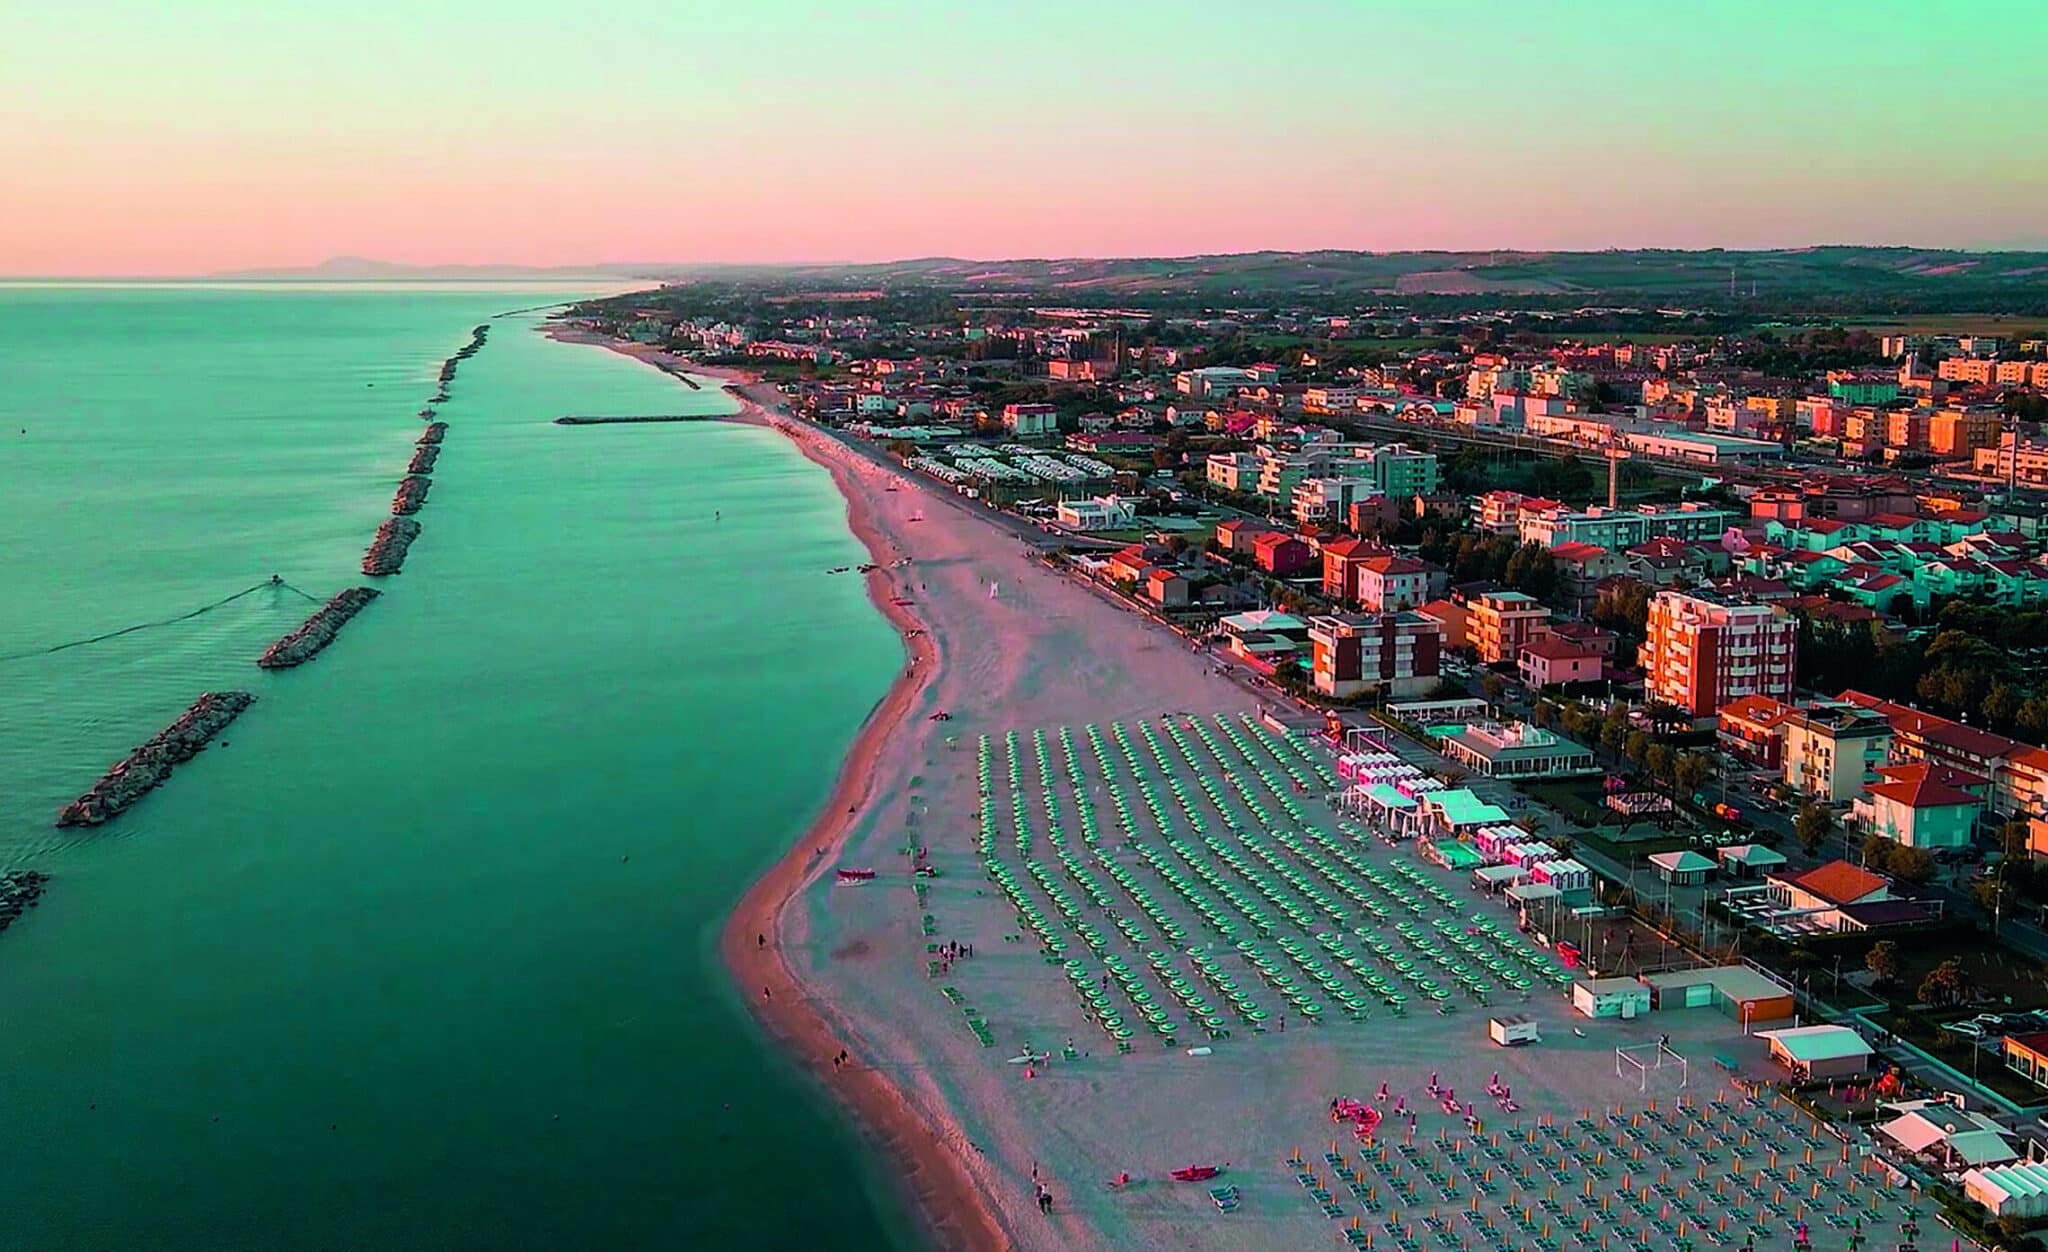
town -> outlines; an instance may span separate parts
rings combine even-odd
[[[1586,1017],[1634,1016],[1670,1004],[1717,1004],[1751,1029],[1809,1022],[1772,1042],[1796,1099],[1943,1199],[1950,1221],[2013,1247],[2048,1209],[2048,1031],[2048,687],[2033,677],[2048,646],[2043,518],[2048,512],[2048,318],[1985,330],[1782,323],[1739,328],[1695,312],[1600,309],[1413,314],[1394,307],[1164,311],[788,291],[765,301],[686,285],[577,310],[589,330],[773,383],[791,413],[1011,525],[1041,562],[1175,633],[1269,703],[1266,723],[1326,745],[1334,805],[1503,902],[1523,932],[1561,960],[1574,1009]]]

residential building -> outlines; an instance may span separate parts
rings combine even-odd
[[[1003,406],[1002,416],[1004,429],[1013,436],[1024,437],[1044,435],[1057,433],[1058,412],[1054,405],[1042,403],[1014,403]]]
[[[1552,548],[1569,543],[1593,544],[1615,551],[1664,537],[1684,541],[1717,540],[1737,522],[1734,514],[1722,509],[1687,502],[1676,507],[1644,505],[1634,509],[1608,509],[1597,506],[1584,511],[1571,511],[1561,505],[1534,510],[1525,501],[1517,519],[1517,529],[1522,541]]]
[[[1534,598],[1518,591],[1488,592],[1468,605],[1467,639],[1482,663],[1491,664],[1515,661],[1522,645],[1542,629],[1549,619],[1549,609]]]
[[[1435,599],[1427,602],[1417,608],[1416,612],[1437,622],[1442,633],[1445,648],[1462,649],[1469,646],[1469,632],[1470,614],[1466,605],[1447,599]]]
[[[1997,365],[1993,360],[1965,357],[1949,357],[1937,362],[1936,377],[1946,381],[1978,385],[1991,385],[1996,381]]]
[[[1253,540],[1260,534],[1276,530],[1271,524],[1258,519],[1234,518],[1220,523],[1215,529],[1215,541],[1219,549],[1226,552],[1250,553]]]
[[[1889,720],[1893,734],[1891,754],[1893,764],[1924,761],[1988,780],[1987,807],[1998,814],[2048,818],[2048,751],[2034,746],[1851,690],[1842,693],[1842,699],[1880,712]]]
[[[1373,482],[1363,478],[1305,478],[1295,485],[1292,498],[1292,514],[1303,527],[1341,526],[1349,519],[1352,508],[1355,504],[1379,497],[1380,492]]]
[[[1301,573],[1309,568],[1315,560],[1314,552],[1306,541],[1290,533],[1279,531],[1269,531],[1257,535],[1252,542],[1253,559],[1258,568],[1280,577],[1290,577]]]
[[[1528,778],[1565,776],[1599,772],[1591,749],[1551,732],[1519,722],[1505,724],[1484,722],[1469,725],[1439,740],[1439,747],[1445,756],[1476,773],[1499,778]]]
[[[1671,431],[1628,431],[1621,434],[1622,441],[1631,450],[1647,456],[1710,465],[1714,464],[1771,461],[1781,459],[1785,453],[1784,445],[1776,442],[1699,432]]]
[[[1984,805],[1983,789],[1989,784],[1984,779],[1925,761],[1880,768],[1881,781],[1869,786],[1867,795],[1857,798],[1852,817],[1866,833],[1876,833],[1905,846],[1935,849],[1968,847],[1971,843],[1975,826]]]
[[[1395,499],[1406,501],[1418,496],[1433,495],[1438,489],[1440,481],[1439,461],[1434,453],[1412,449],[1404,444],[1396,443],[1376,447],[1363,457],[1371,467],[1371,479],[1383,494]]]
[[[1185,575],[1174,569],[1157,568],[1147,571],[1142,584],[1145,597],[1164,607],[1186,607],[1191,601],[1191,582]]]
[[[1878,769],[1888,761],[1892,733],[1889,722],[1881,715],[1851,703],[1824,703],[1787,713],[1777,724],[1782,746],[1781,767],[1783,779],[1804,796],[1829,804],[1846,804],[1861,794],[1867,784],[1878,780]]]
[[[1391,555],[1373,555],[1359,563],[1352,595],[1364,609],[1371,612],[1382,612],[1415,608],[1428,599],[1429,567],[1419,560]]]
[[[1195,399],[1203,399],[1228,396],[1238,388],[1252,385],[1257,381],[1250,370],[1231,367],[1205,367],[1181,372],[1175,379],[1175,389],[1180,394]]]
[[[1205,472],[1208,483],[1227,491],[1249,494],[1256,490],[1259,470],[1259,461],[1252,453],[1239,451],[1228,453],[1211,453],[1205,460]]]
[[[1395,699],[1425,694],[1437,681],[1442,643],[1441,626],[1434,620],[1409,611],[1396,613],[1324,615],[1309,619],[1312,682],[1317,692],[1339,699],[1372,693]]]
[[[1972,457],[1978,449],[1997,448],[2004,429],[2003,414],[1994,409],[1944,409],[1934,414],[1928,423],[1928,448],[1936,455],[1946,457]]]
[[[1517,658],[1518,671],[1525,685],[1535,689],[1568,683],[1601,681],[1604,676],[1604,658],[1598,650],[1554,634],[1544,634],[1531,639],[1521,645]]]
[[[1646,675],[1646,693],[1699,717],[1713,716],[1723,706],[1744,696],[1761,694],[1785,701],[1791,697],[1799,631],[1795,618],[1780,605],[1742,603],[1708,593],[1664,590],[1652,599],[1639,659]]]
[[[1571,612],[1585,614],[1597,599],[1600,582],[1626,571],[1626,565],[1623,558],[1607,548],[1592,544],[1574,541],[1557,545],[1550,550],[1558,577],[1560,594]]]
[[[1781,763],[1783,742],[1781,724],[1794,710],[1784,702],[1770,696],[1750,695],[1732,701],[1719,708],[1717,716],[1717,735],[1720,748],[1730,755],[1759,766],[1776,769]]]

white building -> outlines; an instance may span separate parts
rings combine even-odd
[[[1311,527],[1327,524],[1342,525],[1348,517],[1351,504],[1373,498],[1381,494],[1375,484],[1367,478],[1306,478],[1295,485],[1292,506],[1293,515],[1302,525]]]
[[[1458,764],[1489,777],[1518,778],[1551,777],[1599,772],[1590,749],[1546,730],[1518,723],[1474,723],[1439,740],[1440,751]]]
[[[1137,522],[1135,505],[1112,495],[1084,500],[1061,501],[1057,507],[1057,520],[1063,525],[1082,531],[1112,530],[1129,528]]]

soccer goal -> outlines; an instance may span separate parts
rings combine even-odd
[[[1646,1091],[1652,1072],[1660,1072],[1667,1068],[1675,1068],[1678,1088],[1689,1086],[1689,1063],[1686,1057],[1671,1048],[1666,1042],[1660,1040],[1649,1043],[1615,1047],[1616,1076],[1624,1079],[1632,1077],[1638,1081],[1639,1091]]]

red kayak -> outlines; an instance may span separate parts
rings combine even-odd
[[[858,869],[842,868],[837,871],[837,876],[840,882],[863,882],[875,879],[878,872],[872,869]]]
[[[1220,1175],[1221,1171],[1219,1167],[1203,1165],[1178,1168],[1171,1171],[1171,1177],[1178,1181],[1202,1181],[1212,1179]]]

